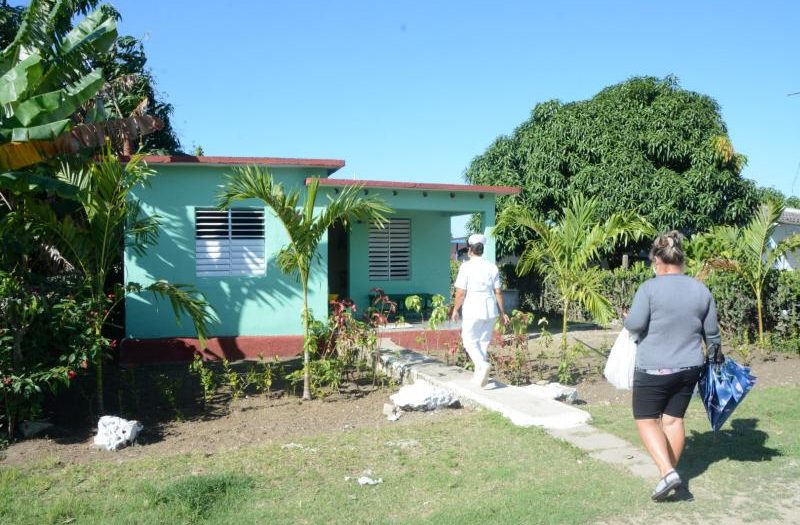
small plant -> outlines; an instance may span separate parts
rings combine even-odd
[[[213,370],[205,365],[201,355],[199,353],[195,353],[193,360],[189,367],[190,373],[198,376],[203,392],[203,397],[204,405],[207,405],[212,399],[217,387],[217,381]]]
[[[247,386],[246,382],[243,379],[233,368],[227,359],[223,359],[222,383],[228,388],[231,395],[231,401],[236,401],[241,398],[245,391]]]
[[[345,369],[345,365],[340,359],[333,358],[313,360],[309,362],[309,368],[310,388],[314,396],[324,397],[338,390],[340,386]],[[287,375],[286,378],[294,387],[303,381],[304,371],[301,369]]]
[[[562,384],[571,384],[577,376],[576,363],[579,357],[588,355],[588,350],[584,345],[579,343],[568,348],[567,351],[561,353],[558,368],[558,381]]]
[[[553,337],[548,328],[548,322],[546,318],[542,317],[536,322],[540,330],[540,335],[538,341],[540,350],[537,356],[537,373],[539,380],[544,379],[544,374],[547,368],[546,361],[550,353],[551,348],[553,344]]]
[[[183,415],[178,403],[177,394],[181,389],[183,384],[183,379],[179,377],[171,378],[162,373],[155,376],[155,383],[161,395],[167,402],[169,407],[174,411],[176,421],[183,421]]]
[[[424,321],[422,310],[423,305],[422,302],[422,298],[418,295],[410,295],[405,298],[404,303],[406,310],[420,315]]]
[[[432,309],[428,324],[431,330],[436,330],[442,323],[446,322],[449,317],[449,306],[446,302],[445,297],[439,294],[434,294],[431,299],[431,303]]]
[[[367,323],[376,328],[387,324],[390,316],[396,313],[397,307],[397,303],[391,300],[385,292],[379,288],[375,288],[371,290],[375,294],[375,298],[370,306],[365,309],[364,316]]]
[[[253,384],[258,392],[266,393],[269,394],[276,379],[282,375],[283,371],[283,367],[278,357],[276,356],[273,361],[266,361],[260,354],[258,363],[261,372],[257,372],[251,384]]]

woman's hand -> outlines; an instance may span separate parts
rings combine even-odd
[[[510,322],[508,314],[504,313],[502,313],[500,317],[500,321],[503,325],[507,325]]]
[[[451,321],[455,322],[458,321],[459,316],[458,311],[457,309],[453,309],[453,311],[451,315]]]

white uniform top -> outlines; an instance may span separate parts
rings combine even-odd
[[[498,317],[498,310],[495,297],[494,290],[501,287],[498,269],[496,265],[480,257],[472,256],[469,260],[461,264],[454,286],[466,291],[462,309],[462,318],[470,320],[491,319]]]

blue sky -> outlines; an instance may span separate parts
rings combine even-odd
[[[119,32],[142,38],[160,89],[175,107],[174,123],[186,148],[200,143],[208,155],[275,156],[342,158],[348,163],[338,177],[462,183],[464,170],[498,135],[511,133],[538,102],[556,98],[566,102],[588,98],[606,86],[640,75],[676,75],[684,88],[707,94],[718,100],[735,148],[750,158],[744,176],[787,193],[800,194],[800,96],[786,96],[800,90],[800,3],[789,1],[616,1],[396,1],[114,0],[123,17]]]

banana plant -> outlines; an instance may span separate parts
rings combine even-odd
[[[66,154],[102,147],[107,136],[138,136],[156,131],[164,125],[159,119],[147,115],[107,121],[76,123],[75,115],[83,108],[87,107],[106,82],[100,68],[88,70],[89,58],[108,52],[117,38],[116,11],[107,5],[90,12],[72,28],[71,19],[76,12],[84,11],[98,2],[72,0],[31,0],[15,38],[0,54],[0,170],[7,171],[15,181],[26,175],[15,171]]]

